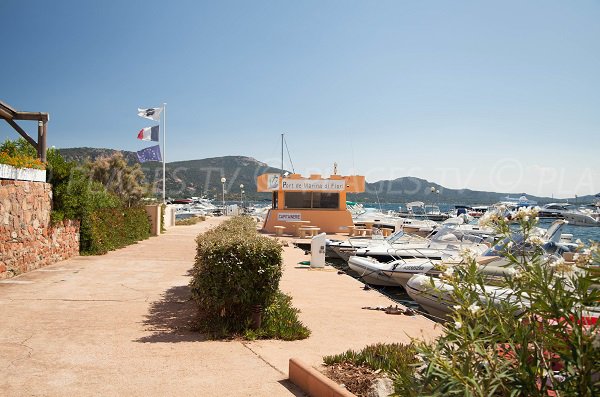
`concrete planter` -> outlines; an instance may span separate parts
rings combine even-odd
[[[16,168],[12,166],[4,164],[0,164],[0,179],[6,179],[27,181],[42,182],[46,182],[46,170],[33,169],[29,168]]]

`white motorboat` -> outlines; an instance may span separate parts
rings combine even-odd
[[[440,260],[441,259],[455,256],[462,250],[468,248],[476,254],[480,254],[489,248],[483,243],[483,239],[479,236],[468,233],[450,226],[444,226],[438,230],[432,238],[419,241],[399,239],[395,241],[384,240],[379,242],[375,241],[363,248],[357,248],[353,254],[357,256],[368,257],[372,257],[382,262],[387,262],[402,258],[423,258]]]
[[[348,261],[348,265],[365,283],[382,286],[401,286],[408,290],[408,282],[416,275],[421,274],[429,277],[439,275],[441,271],[458,265],[463,262],[460,251],[446,250],[441,255],[441,260],[426,257],[406,258],[400,258],[382,262],[373,257],[351,256]],[[519,252],[523,254],[532,249],[530,243],[524,240],[523,235],[517,233],[509,238],[505,238],[492,247],[488,249],[475,259],[479,267],[479,272],[489,280],[496,279],[502,280],[512,272],[512,263],[502,255],[508,249],[514,253]],[[547,231],[540,228],[537,232],[545,242],[542,246],[547,255],[562,255],[564,249],[569,249],[560,246],[560,232],[566,223],[564,220],[556,220]],[[422,298],[426,302],[430,299],[433,292],[427,291]],[[433,310],[443,310],[436,306]]]
[[[539,218],[563,218],[563,214],[567,212],[572,211],[573,206],[568,203],[548,203],[539,208],[538,213]]]
[[[442,280],[419,274],[411,277],[406,284],[406,290],[409,296],[430,314],[441,319],[448,320],[453,310],[453,306],[459,303],[452,297],[453,287]],[[483,286],[480,292],[481,302],[491,300],[493,304],[499,304],[505,301],[509,301],[513,299],[513,291],[509,288],[493,286]]]
[[[407,211],[403,211],[400,207],[399,211],[398,216],[407,218],[412,219],[422,219],[434,221],[443,221],[449,218],[451,216],[449,214],[441,212],[438,206],[434,205],[427,205],[423,202],[419,201],[415,201],[405,204],[406,210]]]
[[[401,230],[399,230],[387,237],[377,234],[370,237],[353,237],[347,240],[328,240],[326,243],[327,248],[326,252],[326,256],[336,258],[340,258],[348,262],[349,257],[354,254],[357,249],[366,248],[372,245],[375,246],[386,244],[390,246],[396,243],[425,243],[429,241],[425,238],[415,235],[408,234]]]
[[[374,258],[366,257],[351,256],[348,261],[348,266],[359,275],[362,280],[368,284],[383,286],[405,286],[408,279],[417,273],[436,273],[436,263],[439,262],[424,258],[403,260],[401,259],[383,263]]]
[[[572,211],[564,212],[562,215],[566,221],[568,221],[570,225],[575,226],[585,226],[589,227],[596,226],[600,226],[600,213],[595,213],[589,210],[576,210]]]

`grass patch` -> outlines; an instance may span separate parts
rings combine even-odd
[[[209,317],[200,310],[200,314],[199,321],[194,328],[195,331],[205,333],[209,338],[216,339],[234,339],[238,338],[250,340],[265,339],[276,339],[288,341],[307,339],[310,335],[311,331],[299,320],[298,315],[300,311],[292,306],[292,298],[280,291],[276,292],[273,302],[262,312],[262,322],[261,327],[257,329],[253,329],[250,320],[246,321],[241,331],[232,331],[231,325],[226,317],[214,316]]]
[[[186,219],[178,220],[175,221],[176,226],[184,226],[197,224],[198,222],[205,221],[207,217],[203,216],[194,216],[196,217],[191,217]]]
[[[378,344],[370,345],[359,351],[349,350],[341,354],[326,356],[322,359],[327,366],[340,363],[351,363],[358,366],[367,366],[374,370],[380,370],[391,374],[398,371],[412,371],[411,367],[416,361],[415,357],[416,351],[412,344],[407,345],[398,343],[387,344],[379,343]]]
[[[261,327],[257,330],[247,329],[243,336],[249,340],[258,339],[279,339],[287,341],[305,339],[310,335],[310,331],[298,318],[299,310],[293,307],[291,303],[292,298],[279,290],[275,295],[273,303],[264,311]]]
[[[400,380],[406,381],[413,377],[417,360],[415,347],[412,343],[407,345],[398,343],[386,344],[379,343],[370,345],[359,351],[349,350],[341,354],[326,356],[322,359],[327,367],[325,374],[337,383],[342,384],[351,392],[358,396],[367,396],[374,381],[379,378],[386,376],[392,379],[398,393],[397,384]]]

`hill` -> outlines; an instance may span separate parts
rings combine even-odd
[[[206,196],[220,200],[222,196],[222,184],[220,180],[223,175],[227,180],[225,186],[227,200],[240,200],[240,184],[244,184],[245,198],[255,200],[271,198],[268,193],[256,193],[256,176],[265,173],[277,173],[281,170],[250,157],[240,156],[224,156],[195,160],[172,162],[166,164],[167,177],[166,184],[168,197]],[[403,177],[392,180],[385,180],[366,184],[365,193],[347,196],[350,201],[404,203],[412,201],[422,201],[432,203],[490,204],[503,200],[506,196],[517,197],[523,194],[541,204],[553,201],[567,201],[543,197],[532,196],[525,193],[520,194],[479,191],[467,189],[450,189],[433,182],[414,177]],[[58,149],[66,159],[81,163],[85,161],[112,155],[117,150],[110,149],[81,147],[77,148]],[[142,165],[147,181],[156,183],[159,188],[162,183],[162,163],[149,162]],[[136,153],[127,151],[121,151],[130,165],[138,162]],[[569,199],[570,203],[576,201],[581,203],[594,201],[594,195]],[[433,186],[439,194],[430,192]]]
[[[227,179],[225,185],[226,199],[239,200],[240,196],[240,185],[243,184],[247,199],[258,199],[269,198],[269,194],[257,194],[256,189],[256,179],[258,175],[265,173],[278,173],[280,170],[267,165],[250,157],[240,156],[224,156],[219,157],[185,161],[170,162],[166,164],[166,184],[167,196],[175,198],[198,196],[221,199],[223,187],[221,180],[222,176]],[[80,163],[102,157],[111,156],[117,150],[97,148],[67,148],[69,149],[58,149],[65,159]],[[141,163],[147,182],[156,183],[158,189],[162,188],[162,163],[154,162]],[[129,164],[139,163],[135,152],[121,151]]]

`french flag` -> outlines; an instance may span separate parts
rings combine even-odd
[[[143,128],[143,129],[139,131],[137,138],[141,140],[150,141],[159,141],[159,126],[154,126],[152,127]]]

